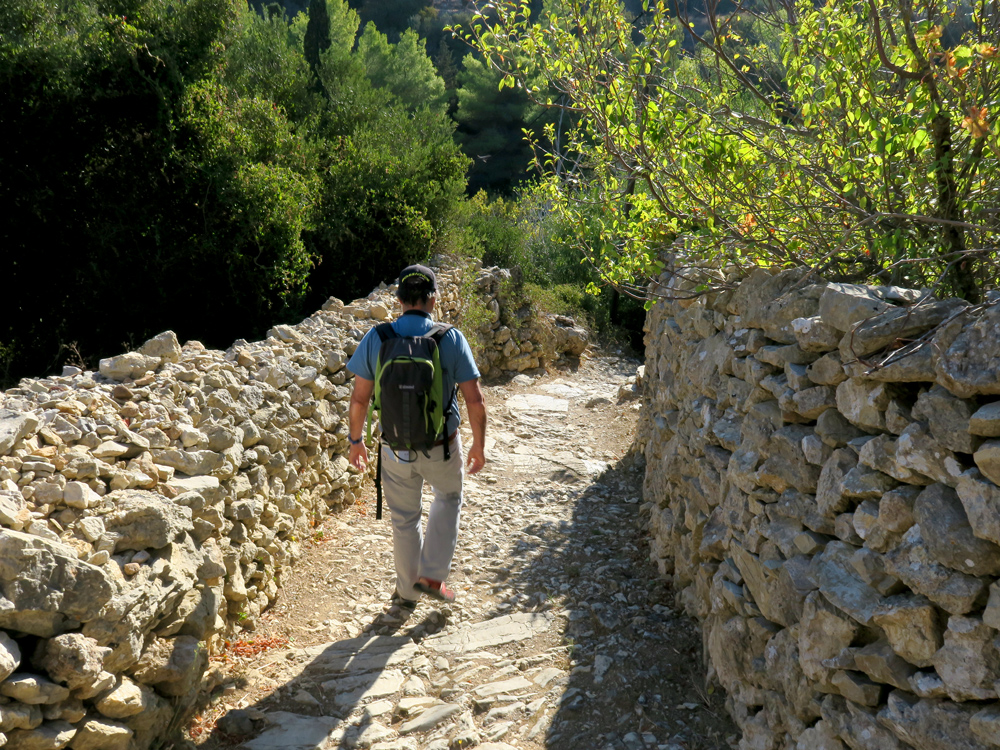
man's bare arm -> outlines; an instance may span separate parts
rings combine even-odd
[[[487,413],[484,398],[477,378],[458,384],[462,393],[467,407],[473,438],[473,443],[468,455],[469,474],[476,474],[485,464],[485,442],[487,418]]]
[[[367,450],[363,441],[364,426],[369,404],[374,388],[374,382],[355,375],[353,388],[349,406],[349,434],[351,440],[363,440],[358,444],[352,444],[350,448],[349,460],[351,464],[360,469],[363,463],[367,463],[368,459]]]

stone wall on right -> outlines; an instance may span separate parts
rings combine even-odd
[[[646,458],[645,498],[652,540],[651,556],[673,585],[679,604],[702,624],[709,676],[727,690],[728,708],[742,729],[742,750],[987,750],[1000,744],[1000,305],[933,299],[916,290],[820,282],[801,268],[774,274],[759,270],[735,288],[687,300],[661,300],[648,312],[640,447]],[[677,277],[664,274],[652,291],[671,297]]]

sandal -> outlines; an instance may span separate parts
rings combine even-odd
[[[444,584],[444,582],[425,578],[421,578],[414,585],[415,589],[425,594],[441,601],[452,602],[455,600],[455,593]]]
[[[398,592],[394,592],[390,600],[390,605],[393,607],[397,607],[401,610],[407,612],[413,612],[417,605],[418,601],[405,599],[398,594]]]

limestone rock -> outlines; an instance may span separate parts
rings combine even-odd
[[[914,525],[904,535],[901,544],[885,556],[887,573],[898,578],[911,589],[925,596],[952,614],[966,614],[976,607],[986,596],[986,584],[979,579],[947,568],[933,559],[924,541],[920,525]]]
[[[832,686],[836,688],[841,695],[853,703],[864,706],[879,706],[883,686],[874,682],[864,675],[854,671],[841,670],[834,673],[830,681]]]
[[[847,748],[827,722],[821,720],[811,727],[802,732],[799,736],[794,750],[847,750]]]
[[[862,377],[874,381],[894,383],[934,382],[936,378],[934,363],[934,352],[930,346],[921,346],[905,352],[890,352],[886,355],[877,355],[877,362],[866,364],[855,362],[844,367],[846,373],[853,377]]]
[[[826,599],[847,614],[862,624],[870,623],[881,602],[881,598],[877,592],[858,577],[851,563],[855,548],[842,542],[830,542],[822,553],[813,557],[812,574],[820,591]]]
[[[832,448],[842,448],[848,445],[850,441],[866,434],[854,426],[835,409],[828,409],[818,416],[815,430],[817,434],[825,444]]]
[[[842,483],[844,477],[857,465],[857,459],[853,451],[846,449],[837,449],[831,456],[824,465],[818,480],[816,490],[816,503],[818,511],[824,516],[832,518],[846,510],[849,506],[849,499],[843,494]]]
[[[932,665],[934,656],[943,643],[943,628],[938,610],[925,599],[908,595],[900,595],[884,600],[873,616],[873,621],[885,632],[894,652],[907,661],[919,667],[927,667]]]
[[[129,378],[136,379],[143,377],[146,373],[157,368],[161,361],[159,357],[142,354],[137,351],[124,354],[100,360],[99,367],[101,375],[112,380],[124,380]]]
[[[823,701],[821,709],[823,718],[849,746],[853,750],[910,750],[908,745],[904,746],[890,731],[877,723],[874,711],[829,694]]]
[[[885,571],[885,557],[866,546],[856,550],[851,558],[851,566],[860,579],[880,594],[884,596],[901,592],[903,587],[899,580]]]
[[[21,662],[21,652],[17,642],[6,633],[0,630],[0,681],[4,680],[17,669]]]
[[[923,490],[916,500],[914,506],[914,516],[921,529],[923,539],[933,559],[950,568],[975,576],[989,575],[994,576],[1000,574],[1000,547],[990,542],[975,536],[964,508],[955,491],[943,484],[934,484]]]
[[[913,511],[915,502],[921,491],[919,487],[908,487],[904,486],[887,493],[883,496],[879,505],[879,522],[892,532],[905,533],[915,522]]]
[[[213,450],[170,450],[153,451],[153,461],[157,464],[170,467],[184,474],[192,477],[205,475],[210,473],[222,464],[222,456]]]
[[[796,340],[792,325],[794,319],[814,316],[818,309],[818,303],[824,287],[817,284],[799,286],[807,270],[797,268],[783,271],[773,276],[766,271],[757,270],[738,287],[729,304],[729,311],[741,316],[746,327],[763,329],[768,337],[781,343],[791,344]]]
[[[886,411],[886,427],[888,431],[895,435],[900,435],[912,422],[912,416],[910,408],[897,399],[891,399]]]
[[[912,410],[912,419],[927,421],[929,425],[929,431],[937,441],[950,450],[957,452],[973,453],[979,441],[970,434],[969,430],[971,417],[974,409],[968,402],[954,397],[943,386],[937,385],[919,396]]]
[[[176,334],[172,331],[167,330],[148,340],[139,348],[138,352],[146,356],[159,358],[164,362],[170,362],[174,363],[180,360],[181,352],[181,348]]]
[[[859,464],[848,472],[841,481],[841,493],[845,497],[857,500],[874,500],[879,498],[886,492],[897,486],[898,482],[888,475],[864,465]]]
[[[63,502],[69,507],[84,510],[98,505],[101,501],[100,497],[87,483],[76,481],[66,483],[63,498]]]
[[[898,442],[888,435],[879,435],[866,442],[859,452],[858,459],[860,464],[879,471],[897,480],[913,484],[929,484],[931,480],[911,470],[900,465],[896,457]]]
[[[984,311],[974,322],[959,329],[953,338],[950,332],[940,340],[936,339],[934,344],[942,349],[936,367],[939,383],[960,398],[968,398],[979,394],[990,395],[1000,394],[1000,362],[994,354],[1000,350],[1000,307],[992,306]]]
[[[909,689],[908,679],[917,671],[915,667],[897,654],[887,640],[881,640],[860,648],[854,654],[855,665],[872,680],[878,683],[888,684],[904,690]]]
[[[79,726],[70,746],[72,750],[128,750],[129,743],[134,733],[128,726],[117,722],[108,721],[99,717],[90,717]]]
[[[833,351],[821,357],[807,367],[806,374],[812,382],[821,385],[835,386],[847,379],[848,375],[844,371],[839,352]]]
[[[820,298],[819,307],[819,316],[824,324],[842,332],[850,331],[856,323],[892,308],[892,306],[883,300],[869,287],[842,283],[830,283]]]
[[[822,662],[838,655],[851,644],[859,628],[858,624],[835,607],[829,604],[819,592],[813,592],[806,599],[802,617],[799,626],[798,650],[802,671],[809,679],[822,683],[828,682],[831,672]]]
[[[1000,744],[1000,706],[991,705],[974,714],[970,720],[970,729],[980,740],[988,745],[993,746]]]
[[[79,560],[74,549],[65,545],[20,532],[0,530],[0,591],[5,599],[0,599],[0,626],[44,637],[53,637],[80,622],[87,622],[96,618],[115,591],[114,585],[102,569]]]
[[[838,411],[853,424],[863,430],[871,432],[878,432],[885,429],[885,412],[892,395],[888,385],[854,378],[850,378],[837,385],[836,398]]]
[[[98,697],[94,705],[102,715],[114,719],[122,719],[136,715],[153,706],[156,702],[151,689],[147,686],[138,684],[126,676],[121,676],[114,687]]]
[[[994,699],[997,695],[993,685],[1000,677],[1000,655],[993,643],[993,630],[979,619],[953,615],[948,622],[948,628],[944,635],[944,645],[933,657],[933,666],[941,678],[950,697],[957,701]]]
[[[973,435],[988,437],[1000,437],[1000,400],[983,405],[969,417],[969,432]]]
[[[797,413],[808,419],[816,419],[824,412],[836,406],[836,392],[831,386],[817,386],[811,388],[807,388],[796,393],[792,398]]]
[[[904,429],[897,442],[896,451],[896,460],[900,466],[952,487],[957,486],[958,480],[964,469],[953,453],[930,435],[924,423],[914,422]]]
[[[115,540],[115,552],[126,550],[158,549],[164,547],[179,535],[191,527],[192,512],[190,508],[176,504],[156,493],[139,490],[121,490],[109,494],[106,498],[114,506],[114,511],[103,517],[105,527]]]
[[[974,455],[975,462],[981,472],[995,484],[1000,483],[1000,440],[988,440],[981,445]]]
[[[32,517],[21,492],[12,490],[0,490],[0,525],[20,532],[30,522]]]
[[[67,633],[53,638],[45,642],[41,654],[36,654],[35,662],[44,669],[53,679],[66,685],[72,690],[91,688],[102,674],[104,657],[112,650],[98,645],[96,641],[87,637],[80,633]]]
[[[586,349],[589,343],[589,334],[587,330],[577,325],[573,319],[562,316],[553,316],[553,329],[555,341],[555,351],[570,356],[580,356]]]
[[[913,340],[969,305],[964,300],[950,299],[941,301],[929,301],[911,307],[886,309],[860,322],[852,328],[841,343],[840,348],[841,357],[846,361],[850,359],[863,358],[888,346],[899,340]]]
[[[830,352],[836,350],[842,336],[841,332],[823,323],[822,318],[818,316],[799,318],[791,320],[791,327],[797,343],[803,351],[821,353]]]
[[[15,673],[0,684],[0,695],[31,705],[59,703],[69,697],[68,689],[42,676],[24,673]]]
[[[805,492],[815,491],[820,472],[818,468],[808,463],[802,450],[801,442],[804,437],[812,433],[811,429],[793,425],[789,425],[774,432],[763,450],[766,459],[757,472],[756,479],[759,484],[771,488],[780,493],[792,488]]]
[[[69,744],[77,731],[74,726],[64,721],[52,721],[43,724],[33,729],[19,729],[11,731],[7,734],[7,742],[4,746],[5,750],[61,750]]]
[[[970,729],[970,720],[980,707],[957,704],[947,701],[928,699],[919,699],[901,691],[894,691],[889,696],[886,707],[878,713],[879,722],[888,727],[901,739],[916,748],[948,748],[952,750],[988,750]]]
[[[0,455],[8,454],[17,442],[37,429],[39,424],[38,420],[34,415],[17,412],[9,409],[0,409]]]
[[[207,652],[199,643],[197,639],[191,636],[179,636],[172,638],[157,639],[146,649],[132,673],[137,681],[155,686],[162,694],[170,696],[179,696],[187,694],[199,681],[207,663]]]
[[[967,514],[973,533],[976,537],[1000,544],[1000,487],[985,478],[978,469],[969,469],[959,477],[957,492]]]
[[[755,353],[756,359],[779,368],[784,368],[789,365],[807,365],[816,359],[816,355],[802,350],[797,344],[789,344],[781,346],[763,346]]]

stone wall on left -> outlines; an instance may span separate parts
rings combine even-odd
[[[370,326],[393,314],[393,289],[384,287],[349,305],[331,298],[320,311],[296,325],[276,325],[262,342],[236,341],[226,352],[209,350],[196,341],[183,344],[169,331],[146,342],[139,350],[101,361],[99,373],[67,368],[62,376],[28,380],[0,395],[0,746],[10,749],[141,750],[158,746],[204,676],[209,655],[235,630],[253,629],[261,613],[277,598],[279,577],[301,553],[300,542],[327,513],[356,501],[365,477],[347,464],[349,382],[345,364]],[[461,322],[461,271],[440,272],[440,317]],[[497,269],[476,269],[479,293],[495,306]],[[563,350],[579,347],[581,338],[564,325]],[[522,364],[493,356],[492,369],[499,372]]]

